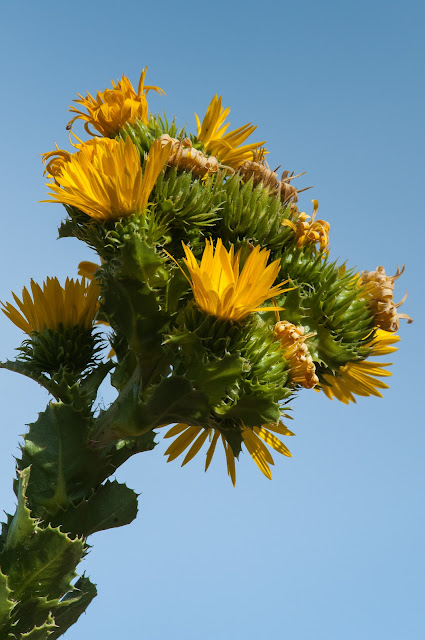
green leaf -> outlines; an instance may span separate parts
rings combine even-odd
[[[207,394],[210,404],[214,405],[222,400],[228,387],[235,383],[241,377],[247,362],[238,354],[229,354],[219,359],[209,360],[200,358],[191,362],[187,374],[190,379],[195,382],[197,388]]]
[[[75,623],[97,594],[96,586],[86,577],[82,575],[76,583],[74,590],[65,595],[62,601],[64,603],[70,600],[69,606],[63,608],[55,613],[55,621],[58,627],[50,636],[51,640],[54,640],[62,635],[70,627]],[[75,600],[75,595],[79,592],[79,596]]]
[[[0,362],[0,368],[21,374],[33,380],[48,391],[56,400],[61,400],[69,403],[73,403],[77,406],[85,406],[90,407],[96,398],[97,390],[107,374],[115,365],[114,361],[109,361],[98,365],[83,378],[80,384],[76,381],[76,375],[64,369],[59,370],[57,374],[51,378],[46,376],[35,369],[32,363],[17,359],[13,361]]]
[[[19,468],[25,468],[31,465],[31,473],[27,494],[31,510],[35,516],[42,517],[46,512],[51,514],[85,496],[85,487],[97,486],[105,477],[100,469],[97,455],[88,445],[88,432],[91,420],[70,405],[50,403],[44,412],[40,413],[37,421],[30,425],[29,433],[25,435],[22,450],[22,459],[18,463]]]
[[[142,435],[126,439],[122,439],[111,443],[108,447],[105,447],[104,454],[108,458],[110,465],[110,469],[114,471],[132,456],[138,453],[150,451],[154,449],[157,444],[154,439],[156,434],[151,430]]]
[[[52,385],[54,388],[54,383],[46,376],[38,371],[34,370],[34,368],[31,363],[16,359],[15,361],[8,360],[4,362],[0,362],[0,368],[6,369],[10,371],[18,373],[27,377],[33,380],[52,393]]]
[[[62,221],[58,229],[58,238],[63,238],[72,237],[75,235],[74,232],[76,225],[74,221],[70,219],[64,219],[66,220]]]
[[[181,376],[170,376],[150,388],[149,393],[143,395],[139,401],[133,394],[121,394],[108,410],[100,414],[92,436],[97,441],[102,441],[105,437],[107,443],[111,438],[111,433],[116,438],[126,438],[142,435],[159,426],[163,426],[172,422],[188,421],[194,424],[203,423],[209,414],[210,408],[206,394],[193,388],[192,382]]]
[[[138,236],[134,234],[126,240],[121,252],[123,275],[147,284],[151,288],[155,288],[159,286],[163,286],[168,277],[168,273],[164,267],[164,260],[156,251],[154,247],[150,246]]]
[[[71,589],[71,582],[75,576],[75,568],[83,556],[85,545],[84,541],[78,538],[72,539],[58,528],[54,528],[49,525],[45,530],[37,527],[34,533],[19,550],[4,550],[0,557],[0,562],[9,575],[9,584],[15,599],[24,601],[26,597],[43,596],[50,598],[60,598]]]
[[[97,489],[89,499],[82,502],[74,508],[68,508],[65,512],[60,514],[61,527],[72,534],[88,536],[98,531],[123,526],[132,522],[137,517],[138,505],[136,493],[125,485],[114,481],[108,481]]]
[[[248,427],[258,426],[265,424],[279,422],[281,411],[278,404],[267,398],[260,395],[247,395],[240,398],[236,404],[228,411],[224,411],[226,418],[236,418],[244,423]]]
[[[47,637],[51,637],[52,632],[56,628],[56,624],[54,619],[49,612],[45,622],[40,626],[35,626],[30,632],[21,634],[21,640],[46,640]]]
[[[111,383],[118,391],[122,391],[127,384],[132,378],[136,370],[139,366],[139,362],[135,353],[128,349],[126,354],[122,361],[117,364],[115,369],[111,376]],[[136,384],[141,386],[141,372],[140,374],[140,378],[136,379]]]
[[[11,590],[8,585],[8,581],[7,576],[3,574],[0,569],[0,630],[4,629],[10,622],[10,615],[14,608],[16,603],[10,598]]]
[[[103,362],[98,365],[87,375],[80,381],[80,394],[86,396],[91,405],[96,398],[99,387],[107,375],[116,364],[111,359],[107,362]]]
[[[30,538],[36,529],[37,523],[31,516],[30,511],[26,504],[26,492],[30,476],[30,466],[20,472],[18,470],[19,479],[17,497],[18,495],[18,503],[16,511],[8,529],[4,550],[16,548],[20,545],[25,545],[28,538]]]
[[[110,277],[105,284],[103,308],[113,327],[119,335],[124,335],[128,342],[130,349],[142,357],[148,367],[149,361],[156,358],[158,353],[162,353],[162,337],[168,322],[168,316],[161,310],[154,291],[149,288],[145,283],[135,279],[119,279],[115,277]]]
[[[207,396],[202,392],[194,389],[192,383],[182,376],[171,376],[162,380],[159,384],[155,386],[152,395],[140,409],[140,418],[149,420],[153,428],[158,426],[175,422],[184,422],[188,421],[196,424],[205,421],[209,414],[209,404]]]
[[[190,285],[186,277],[179,269],[175,269],[167,284],[166,293],[166,308],[169,313],[174,313],[178,311],[180,301],[189,289]]]
[[[13,611],[11,628],[17,637],[26,632],[44,624],[48,615],[51,614],[57,623],[58,617],[63,618],[70,618],[72,613],[68,614],[63,609],[71,609],[75,612],[75,607],[82,607],[80,600],[85,599],[86,593],[78,588],[79,583],[80,585],[81,577],[73,587],[63,597],[52,599],[45,596],[25,597],[24,601],[19,603]],[[87,606],[96,593],[96,589],[88,579],[84,579],[91,587],[94,593],[88,602],[86,602],[83,608]],[[63,634],[64,628],[61,632]]]

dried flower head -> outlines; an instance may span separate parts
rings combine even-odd
[[[274,331],[275,339],[279,341],[285,358],[289,365],[292,379],[296,383],[308,389],[313,388],[319,381],[315,371],[315,366],[305,341],[314,334],[305,335],[303,326],[298,326],[286,321],[280,321],[275,324]]]
[[[190,171],[196,176],[203,177],[208,174],[212,174],[217,172],[220,166],[218,160],[213,156],[208,156],[193,147],[191,140],[187,138],[183,140],[179,140],[171,137],[167,134],[163,134],[158,138],[163,146],[170,144],[171,148],[170,156],[168,160],[168,165],[177,167],[180,171]]]
[[[360,285],[364,288],[364,292],[369,301],[369,307],[374,315],[375,325],[386,331],[395,332],[399,329],[400,319],[406,319],[410,324],[413,320],[408,314],[398,313],[397,309],[403,304],[407,297],[407,292],[400,302],[395,304],[393,299],[394,283],[401,276],[404,271],[404,264],[401,270],[397,267],[397,271],[395,275],[391,276],[387,276],[383,266],[378,266],[375,271],[363,271],[360,276]]]
[[[271,170],[268,164],[263,158],[265,150],[262,153],[254,154],[254,160],[245,160],[239,168],[239,172],[243,179],[247,181],[252,178],[254,186],[261,184],[270,190],[281,199],[283,204],[291,200],[294,202],[298,202],[298,190],[289,182],[303,174],[296,175],[289,175],[289,171],[284,171],[279,180],[277,172]]]

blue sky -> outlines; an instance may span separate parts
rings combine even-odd
[[[365,398],[348,407],[307,390],[294,403],[292,459],[276,460],[272,482],[263,478],[246,454],[237,465],[238,482],[235,490],[226,476],[224,461],[218,455],[206,475],[199,459],[181,469],[178,462],[165,464],[163,442],[153,452],[131,459],[116,477],[140,493],[141,514],[131,526],[95,535],[84,567],[101,593],[66,639],[79,640],[98,635],[106,640],[122,637],[198,640],[266,638],[299,640],[420,639],[423,633],[424,439],[422,397],[423,256],[424,92],[423,82],[425,9],[421,2],[271,2],[159,3],[78,1],[68,4],[3,3],[0,13],[3,32],[0,48],[3,94],[0,105],[3,149],[1,164],[2,234],[0,301],[10,300],[10,290],[17,292],[32,278],[40,280],[49,275],[74,276],[79,261],[95,257],[75,239],[56,240],[56,230],[63,214],[60,205],[39,204],[46,194],[39,153],[67,145],[68,107],[77,92],[102,90],[125,72],[136,84],[142,67],[149,65],[147,82],[163,87],[168,95],[151,97],[149,106],[194,127],[193,111],[202,115],[215,92],[231,107],[231,125],[257,124],[256,139],[267,141],[270,165],[306,173],[297,186],[315,185],[301,200],[301,208],[310,214],[312,197],[319,199],[319,216],[331,223],[331,254],[362,270],[382,264],[390,274],[406,263],[406,273],[396,284],[396,298],[410,291],[404,308],[416,321],[411,325],[402,324],[400,350],[393,356],[392,379],[383,399]],[[0,453],[0,502],[7,512],[13,509],[12,477],[18,437],[47,402],[47,396],[31,382],[3,370],[1,376],[3,426]],[[1,358],[12,357],[23,336],[3,315],[1,319]]]

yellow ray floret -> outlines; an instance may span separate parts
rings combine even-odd
[[[57,202],[75,207],[97,220],[102,221],[113,220],[136,213],[141,213],[146,209],[149,197],[158,176],[168,159],[170,151],[170,145],[163,146],[158,140],[155,140],[147,157],[144,172],[141,167],[138,150],[128,136],[127,140],[94,139],[89,143],[81,145],[80,150],[67,158],[61,156],[61,166],[55,166],[54,182],[46,184],[51,190],[52,199],[45,202]]]
[[[145,86],[144,84],[147,68],[144,68],[140,77],[137,92],[128,78],[124,74],[118,83],[112,82],[112,89],[107,89],[102,92],[98,92],[95,99],[89,92],[85,98],[78,93],[79,99],[73,101],[85,109],[87,113],[75,107],[71,107],[70,112],[78,114],[69,122],[67,129],[71,128],[74,121],[78,119],[85,121],[85,130],[90,135],[99,135],[90,131],[90,125],[104,137],[114,137],[117,133],[126,123],[133,124],[138,120],[148,124],[149,113],[146,95],[151,90],[164,94],[163,90],[155,86]]]
[[[286,282],[272,286],[279,272],[280,264],[279,259],[266,266],[270,251],[256,246],[249,255],[242,269],[239,268],[240,256],[240,249],[234,256],[234,245],[227,251],[223,245],[221,239],[218,239],[214,250],[212,239],[207,239],[200,265],[187,246],[183,243],[186,257],[183,259],[190,273],[192,290],[197,304],[204,312],[219,317],[231,320],[239,321],[252,312],[274,309],[277,307],[259,307],[264,301],[283,292],[282,288]]]
[[[64,288],[60,285],[58,279],[48,277],[41,287],[31,279],[31,294],[24,286],[21,300],[12,292],[17,308],[10,303],[2,304],[5,315],[19,328],[28,334],[35,332],[39,333],[46,329],[57,330],[61,326],[65,328],[72,328],[77,326],[86,329],[91,327],[98,308],[99,288],[95,282],[86,283],[84,278],[80,281],[67,278]]]
[[[50,179],[56,179],[56,176],[59,176],[66,165],[72,159],[73,153],[58,148],[57,144],[55,142],[56,150],[41,154],[43,164],[45,164],[45,169],[44,174]],[[100,138],[95,138],[88,141],[84,142],[74,134],[71,132],[70,137],[70,144],[78,151],[82,151],[87,157],[91,162],[98,146]],[[116,149],[116,142],[114,139],[102,138],[102,144],[110,147],[112,152]],[[74,139],[71,138],[72,135]]]
[[[177,436],[165,453],[168,457],[169,463],[188,449],[181,466],[187,464],[200,450],[208,439],[209,445],[206,454],[205,472],[207,471],[215,451],[217,443],[220,438],[225,452],[228,473],[234,486],[236,482],[235,456],[228,442],[218,429],[198,427],[180,423],[171,428],[164,437],[169,438]],[[245,447],[260,470],[267,478],[272,479],[270,468],[274,463],[273,459],[265,443],[279,453],[291,458],[291,454],[287,447],[273,434],[276,433],[287,436],[295,435],[281,423],[278,424],[269,424],[262,427],[255,427],[251,430],[243,425],[241,434]]]
[[[330,399],[336,398],[347,405],[350,402],[356,402],[354,395],[365,396],[372,396],[383,397],[377,389],[385,389],[389,386],[377,378],[392,376],[391,372],[384,369],[393,363],[374,362],[367,359],[359,362],[350,362],[341,367],[337,375],[326,374],[322,375],[326,383],[321,385],[320,388],[325,394]],[[387,355],[397,350],[397,347],[391,346],[400,340],[399,336],[377,328],[373,339],[367,344],[372,347],[371,357]]]
[[[197,123],[197,139],[204,143],[206,152],[216,157],[221,163],[237,170],[245,160],[253,160],[255,151],[263,145],[265,141],[243,145],[242,144],[253,132],[257,128],[249,123],[237,129],[226,133],[230,123],[226,123],[225,120],[230,112],[230,108],[222,108],[221,96],[215,95],[211,102],[201,123],[196,113],[195,116]]]
[[[90,261],[81,261],[78,266],[78,275],[82,276],[86,278],[91,282],[95,277],[96,272],[101,266],[97,264]]]
[[[312,216],[307,215],[305,212],[299,212],[295,221],[284,218],[281,225],[291,227],[295,233],[296,246],[299,248],[305,246],[313,246],[315,249],[317,244],[319,245],[319,250],[323,252],[328,250],[330,225],[326,220],[315,220],[319,205],[317,200],[312,200],[313,206],[314,207]]]

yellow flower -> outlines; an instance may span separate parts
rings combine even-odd
[[[84,278],[80,281],[67,278],[64,288],[60,285],[58,278],[47,278],[42,287],[31,279],[31,288],[32,298],[26,287],[22,290],[22,301],[12,292],[17,308],[10,303],[2,304],[5,315],[19,328],[30,335],[34,332],[42,333],[44,329],[57,330],[61,327],[66,328],[80,327],[86,329],[91,327],[98,308],[99,287],[93,282],[87,284]]]
[[[72,158],[73,154],[65,150],[59,149],[55,142],[56,150],[41,154],[42,158],[42,161],[46,166],[44,173],[49,178],[53,178],[56,182],[56,177],[60,175],[64,167]],[[96,150],[96,146],[99,142],[99,138],[97,138],[84,142],[72,133],[77,141],[76,143],[70,139],[71,145],[79,151],[82,151],[87,157],[91,161]],[[102,144],[109,146],[112,152],[115,149],[116,141],[112,139],[104,138]]]
[[[76,207],[98,221],[113,220],[136,213],[141,213],[146,209],[149,197],[158,176],[167,161],[170,151],[170,145],[163,146],[159,140],[155,140],[147,157],[144,172],[141,167],[138,151],[128,136],[127,140],[94,139],[88,143],[81,145],[80,150],[67,158],[63,157],[62,163],[54,176],[55,181],[46,185],[51,189],[53,198],[45,202],[57,202]]]
[[[101,266],[97,264],[89,261],[81,261],[78,266],[78,275],[82,276],[86,278],[90,281],[94,280],[96,272]]]
[[[208,470],[220,436],[225,453],[228,473],[234,486],[236,482],[235,456],[228,442],[218,429],[198,427],[180,423],[174,426],[166,433],[165,438],[177,437],[168,448],[164,455],[168,455],[167,463],[173,460],[190,447],[181,465],[185,465],[197,454],[208,438],[209,445],[206,455],[205,471]],[[272,432],[287,436],[295,435],[280,423],[251,429],[243,426],[242,431],[243,443],[260,470],[267,478],[272,479],[272,475],[269,466],[274,464],[273,458],[264,443],[283,455],[291,457],[291,453],[287,448]]]
[[[282,293],[282,287],[287,282],[271,287],[279,272],[281,262],[277,260],[266,266],[270,251],[256,246],[249,255],[241,271],[239,270],[240,250],[234,256],[234,245],[227,251],[223,245],[221,239],[217,240],[215,252],[212,239],[207,239],[200,265],[186,244],[182,243],[186,256],[183,260],[188,268],[191,278],[191,285],[196,302],[201,309],[208,314],[235,321],[239,321],[252,312],[276,309],[276,307],[259,307],[266,300]]]
[[[367,359],[359,362],[349,362],[345,365],[341,367],[337,375],[326,374],[322,375],[326,383],[315,389],[322,390],[328,398],[333,399],[334,397],[346,404],[350,402],[357,402],[353,394],[361,396],[369,396],[373,395],[379,397],[383,396],[377,389],[385,389],[389,387],[376,377],[387,377],[393,375],[384,368],[393,364],[389,363],[374,362]],[[391,346],[400,340],[399,336],[380,329],[376,329],[375,335],[368,345],[372,347],[371,357],[382,356],[396,351],[397,347]]]
[[[142,71],[136,93],[129,79],[124,74],[118,83],[112,82],[112,89],[107,89],[102,92],[98,92],[95,99],[89,92],[85,98],[78,93],[79,99],[73,101],[86,109],[87,113],[71,106],[70,111],[77,114],[68,124],[67,129],[71,128],[74,121],[80,119],[85,121],[85,130],[90,135],[98,135],[90,130],[90,124],[104,137],[114,137],[117,133],[126,123],[133,124],[138,120],[148,124],[149,115],[146,94],[151,90],[164,94],[163,90],[155,86],[144,86],[147,67]]]
[[[265,141],[240,146],[253,132],[257,128],[249,123],[237,129],[226,133],[230,123],[225,123],[226,118],[230,112],[230,108],[223,109],[221,102],[221,95],[219,98],[215,94],[201,123],[196,113],[195,116],[197,123],[197,137],[199,141],[203,142],[206,151],[217,158],[221,163],[230,167],[236,170],[244,161],[253,159],[255,151],[265,143]]]
[[[329,243],[329,234],[330,224],[323,220],[315,220],[319,204],[317,200],[312,200],[314,207],[312,217],[303,212],[298,213],[298,216],[295,222],[289,219],[285,219],[281,222],[283,226],[289,226],[295,231],[296,247],[300,247],[319,244],[320,252],[326,251]]]

